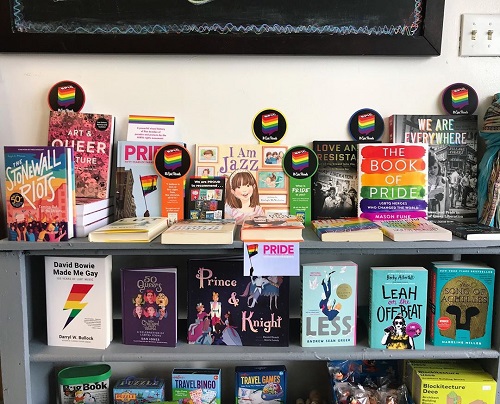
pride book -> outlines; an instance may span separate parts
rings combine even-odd
[[[241,226],[240,237],[241,241],[296,241],[298,242],[303,241],[302,230],[304,229],[304,225],[300,219],[296,217],[292,217],[272,218],[264,216],[260,216],[250,219],[246,219]]]
[[[454,236],[462,238],[468,240],[500,240],[500,228],[492,227],[484,224],[478,223],[471,223],[449,222],[438,223],[440,226],[451,231]]]
[[[112,287],[111,283],[112,265],[111,256],[73,257],[69,256],[61,257],[46,256],[45,261],[45,278],[48,346],[103,349],[108,347],[113,337],[112,310]]]
[[[148,218],[144,217],[142,218],[123,218],[90,232],[88,238],[90,242],[148,242],[152,240],[162,233],[168,226],[167,218],[157,217],[152,217]]]
[[[425,349],[428,272],[424,267],[411,266],[393,267],[370,267],[370,298],[368,331],[370,347],[380,349]]]
[[[379,221],[375,222],[381,229],[384,235],[394,241],[452,241],[452,235],[451,231],[425,219],[421,218],[414,218],[416,219]]]
[[[329,242],[338,241],[338,242],[361,241],[359,242],[383,241],[383,234],[379,226],[366,218],[351,218],[313,220],[311,223],[312,228],[321,240]]]
[[[76,197],[83,197],[104,199],[110,197],[110,185],[114,129],[114,116],[106,114],[83,113],[65,110],[50,111],[48,134],[48,145],[53,146],[61,146],[72,147],[74,151]]]
[[[177,341],[177,267],[166,267],[164,268],[121,268],[122,321],[122,339],[124,344],[133,345],[176,347]]]
[[[236,225],[234,219],[206,220],[194,220],[190,219],[176,222],[173,224],[161,234],[161,244],[233,244]]]
[[[74,236],[74,228],[76,216],[75,209],[73,158],[73,150],[68,147],[34,146],[18,147],[5,145],[4,150],[6,201],[5,199],[8,241],[47,242],[66,241]]]

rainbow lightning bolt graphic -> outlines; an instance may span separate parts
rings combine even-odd
[[[64,329],[86,306],[89,303],[82,303],[82,301],[93,286],[94,285],[88,284],[73,284],[72,288],[69,294],[66,302],[62,310],[71,310],[70,314],[63,328]]]

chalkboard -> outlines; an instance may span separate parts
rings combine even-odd
[[[0,0],[0,52],[154,53],[253,54],[382,55],[440,55],[444,0],[58,0]]]

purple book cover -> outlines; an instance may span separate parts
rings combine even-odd
[[[289,277],[275,276],[243,276],[243,261],[239,259],[221,259],[193,259],[188,262],[188,322],[187,339],[189,344],[214,345],[263,346],[289,346]]]
[[[127,345],[166,346],[175,347],[177,342],[177,279],[176,268],[146,268],[142,269],[121,269],[122,300],[122,323],[123,343]]]

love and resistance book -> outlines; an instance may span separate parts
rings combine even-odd
[[[424,143],[429,145],[428,184],[428,198],[429,204],[428,217],[431,221],[452,220],[463,222],[477,222],[477,200],[478,130],[478,115],[394,115],[389,118],[389,136],[391,142],[402,143]]]
[[[73,148],[65,147],[35,146],[4,146],[6,210],[8,241],[50,242],[65,241],[74,237],[74,226],[76,217],[75,208],[73,159]]]
[[[424,267],[410,266],[396,267],[370,267],[370,298],[368,332],[370,347],[380,349],[425,349],[428,278],[428,272]]]
[[[328,262],[306,264],[302,265],[302,290],[301,337],[301,346],[305,347],[322,346],[356,346],[357,320],[357,289],[358,269],[357,264],[351,261],[332,261]]]
[[[166,267],[164,268],[121,268],[122,305],[122,339],[124,344],[133,345],[176,347],[177,341],[177,267]]]
[[[219,220],[224,218],[225,188],[225,177],[190,177],[187,184],[185,217],[194,220]]]
[[[110,186],[114,129],[114,116],[107,114],[81,113],[65,110],[50,111],[48,134],[48,145],[53,146],[61,146],[72,147],[74,151],[75,177],[76,197],[84,197],[104,199],[110,197]]]
[[[373,221],[427,218],[427,178],[428,144],[406,144],[380,143],[378,144],[358,144],[359,200],[359,217],[366,218]]]
[[[210,345],[264,346],[276,347],[289,345],[289,277],[275,276],[243,276],[243,260],[236,258],[221,258],[215,259],[192,259],[188,261],[187,280],[188,299],[187,322],[187,339],[189,344]]]
[[[59,257],[45,256],[45,270],[47,321],[47,337],[49,346],[104,349],[108,346],[113,338],[112,309],[112,287],[111,283],[112,265],[112,256],[73,257],[69,256]]]
[[[351,141],[313,141],[313,149],[318,158],[318,168],[312,179],[313,188],[312,203],[312,220],[337,218],[346,217],[357,217],[358,189],[357,142]]]

